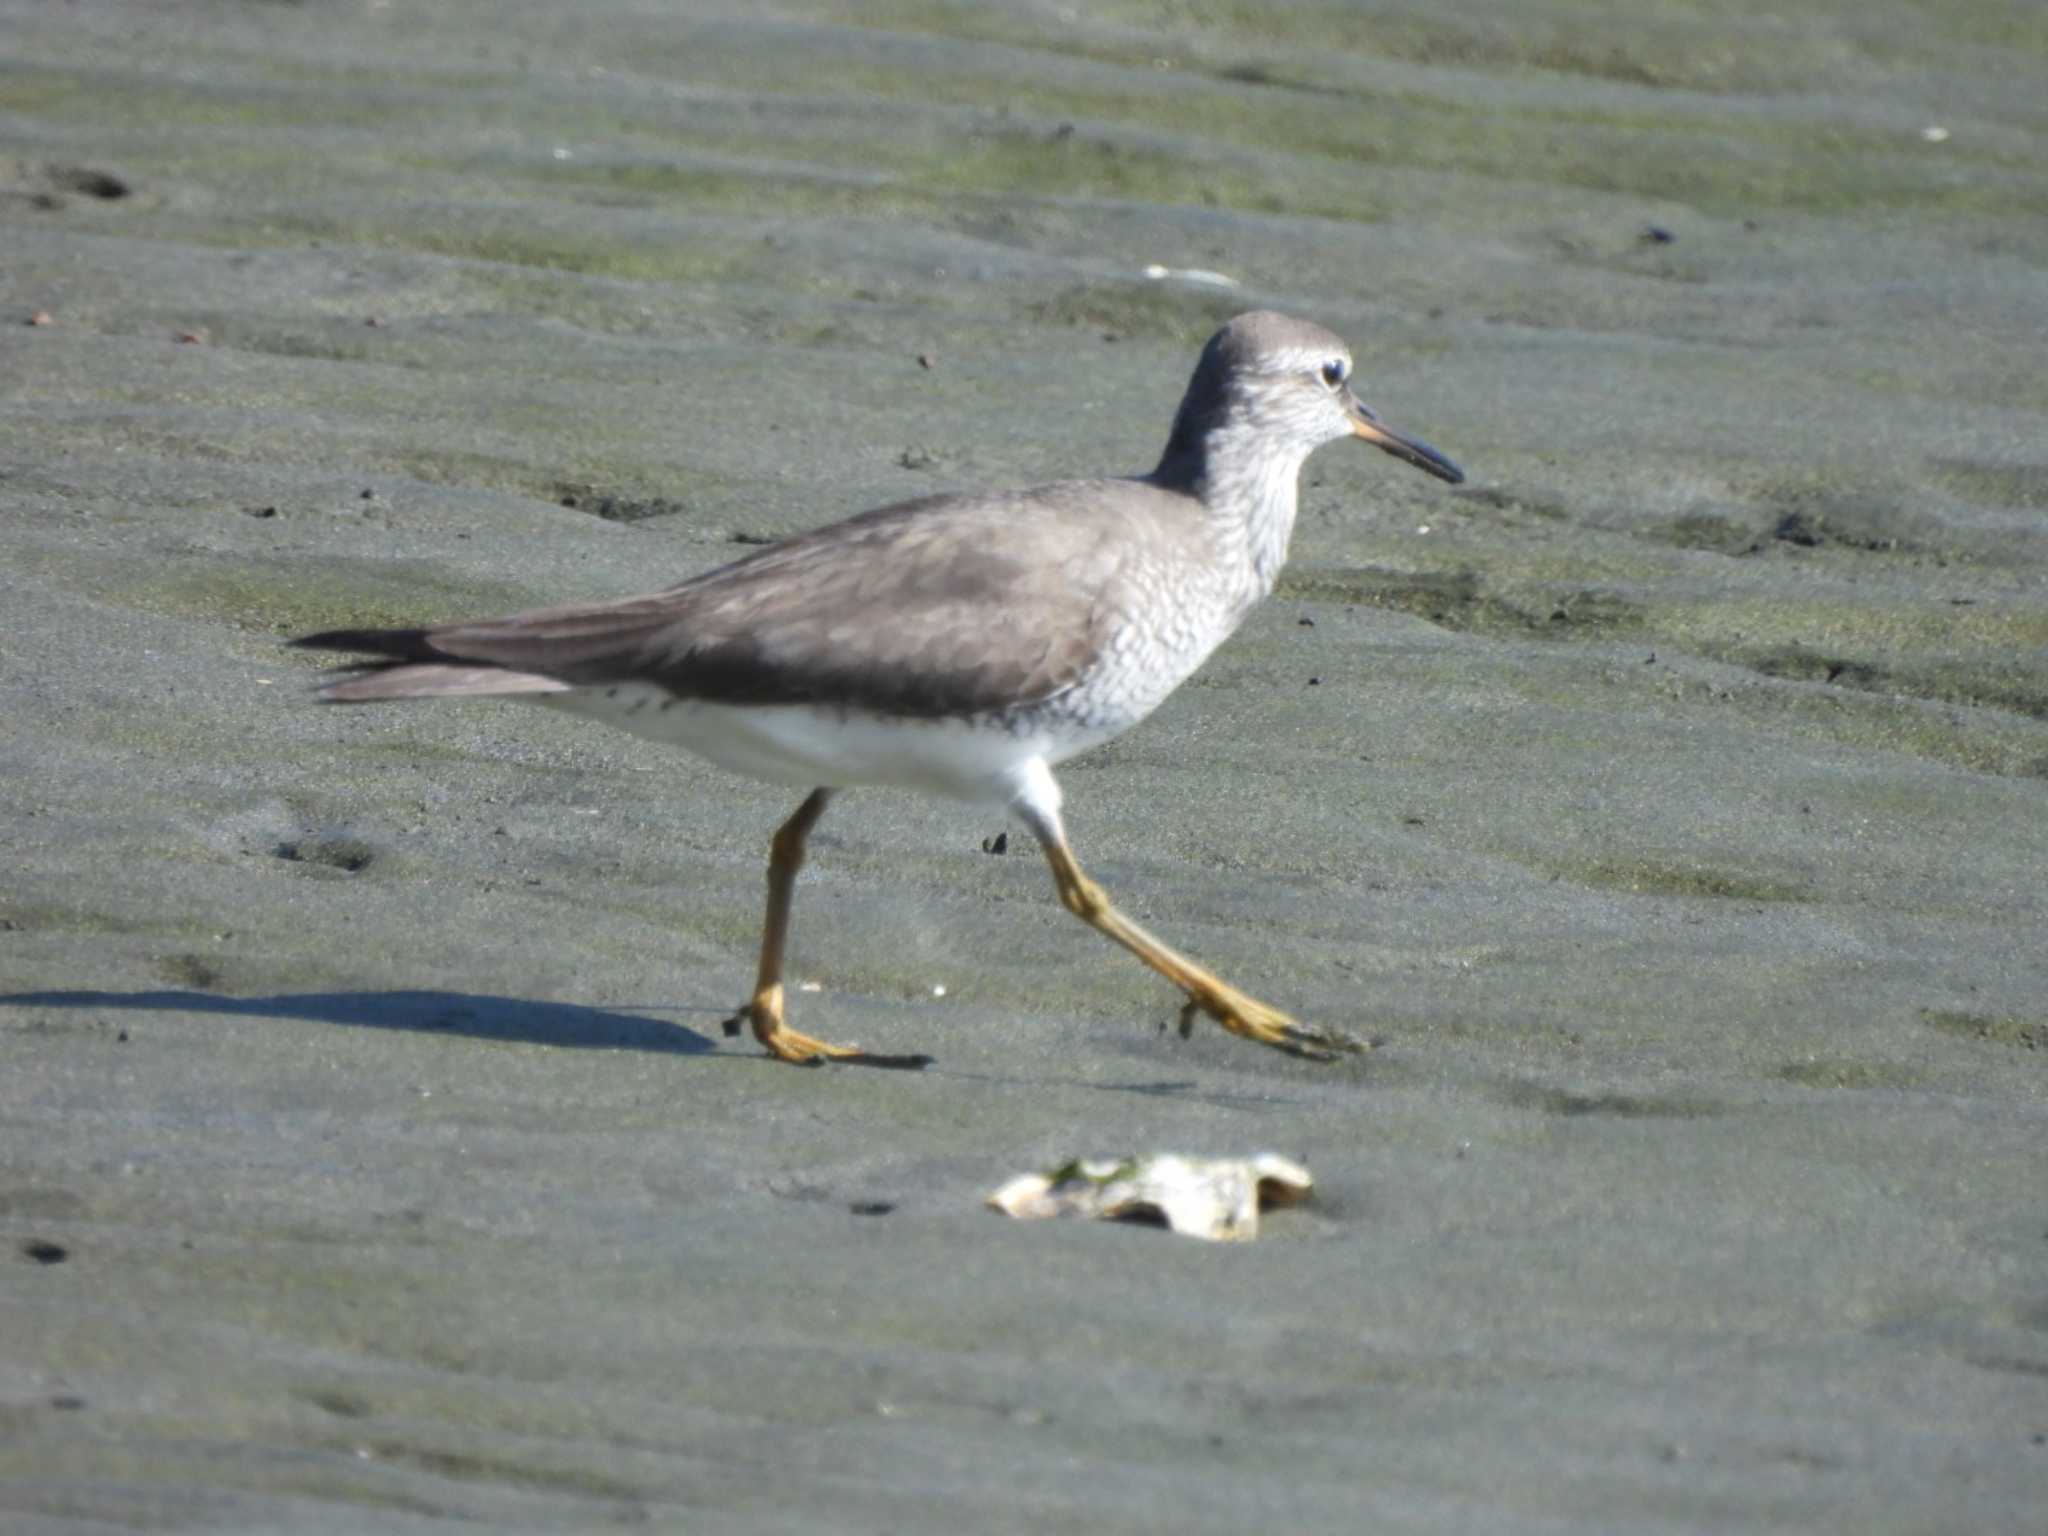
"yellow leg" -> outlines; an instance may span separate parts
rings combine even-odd
[[[725,1034],[735,1036],[743,1024],[750,1025],[757,1039],[776,1059],[811,1066],[828,1059],[846,1060],[872,1066],[917,1069],[929,1063],[922,1055],[884,1056],[863,1052],[856,1046],[836,1045],[798,1032],[785,1025],[782,971],[796,877],[804,862],[808,835],[828,806],[834,791],[823,787],[813,791],[772,837],[767,879],[767,903],[754,992],[746,1005],[724,1022]]]
[[[737,1034],[742,1023],[750,1024],[757,1040],[777,1059],[810,1065],[824,1059],[858,1056],[858,1048],[817,1040],[784,1025],[784,990],[781,977],[795,881],[804,861],[808,835],[829,804],[832,792],[822,788],[814,790],[773,836],[767,875],[767,905],[754,991],[748,1003],[725,1024],[727,1035]]]
[[[1293,1054],[1317,1060],[1333,1060],[1340,1054],[1366,1051],[1370,1043],[1336,1030],[1308,1026],[1234,988],[1205,968],[1162,943],[1115,908],[1103,888],[1085,876],[1063,836],[1053,827],[1040,834],[1062,904],[1076,916],[1130,952],[1185,992],[1188,1000],[1182,1012],[1181,1029],[1185,1035],[1196,1012],[1205,1013],[1232,1033]]]

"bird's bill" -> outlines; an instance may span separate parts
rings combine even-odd
[[[1368,408],[1354,397],[1350,402],[1352,426],[1355,436],[1451,484],[1461,483],[1465,475],[1457,465],[1422,440],[1396,432],[1388,427]]]

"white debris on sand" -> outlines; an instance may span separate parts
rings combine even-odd
[[[986,1203],[1017,1219],[1036,1219],[1072,1216],[1160,1221],[1176,1232],[1216,1241],[1243,1241],[1257,1237],[1261,1204],[1274,1207],[1298,1203],[1310,1195],[1313,1181],[1306,1167],[1270,1152],[1243,1158],[1197,1158],[1165,1153],[1137,1158],[1075,1159],[1046,1173],[1018,1175],[991,1194]]]

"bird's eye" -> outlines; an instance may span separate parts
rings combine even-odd
[[[1339,359],[1329,361],[1323,364],[1320,371],[1322,379],[1329,388],[1335,390],[1344,384],[1348,371],[1345,363]]]

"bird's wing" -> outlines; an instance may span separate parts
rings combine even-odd
[[[466,692],[482,692],[476,668],[502,669],[510,692],[644,680],[684,697],[739,704],[823,703],[912,718],[978,713],[1051,697],[1077,682],[1121,613],[1118,578],[1130,529],[1090,507],[1089,487],[1074,484],[993,496],[939,497],[882,508],[786,541],[662,592],[603,604],[548,609],[494,620],[398,631],[334,631],[299,643],[381,654],[386,677],[423,664],[466,669]],[[390,697],[372,675],[334,685],[330,698]]]

